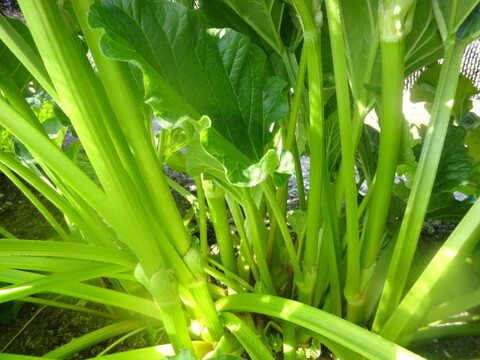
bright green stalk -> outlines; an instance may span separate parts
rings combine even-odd
[[[302,273],[298,259],[290,233],[284,216],[282,210],[276,201],[276,197],[274,192],[267,183],[262,183],[262,188],[264,192],[267,202],[272,210],[282,235],[293,269],[295,280],[297,284],[302,285],[304,281]]]
[[[286,321],[282,321],[283,335],[283,348],[284,360],[296,360],[296,353],[297,345],[295,327],[293,323]]]
[[[297,118],[302,115],[299,111],[302,104],[304,84],[307,68],[306,53],[304,49],[302,53],[295,86],[293,98],[290,105],[290,113],[287,125],[287,134],[285,142],[285,149],[292,152],[294,158],[295,172],[300,209],[305,211],[306,207],[304,185],[303,175],[298,147],[296,141]],[[282,188],[278,191],[287,191],[286,189]]]
[[[235,294],[220,299],[215,303],[219,312],[229,311],[231,312],[244,311],[263,314],[270,316],[277,317],[303,327],[328,338],[364,356],[369,359],[376,359],[380,360],[389,359],[422,359],[422,358],[395,344],[352,323],[326,312],[295,301],[281,298],[275,296],[256,294]]]
[[[200,249],[204,263],[206,264],[209,251],[208,241],[207,216],[206,202],[205,193],[204,189],[202,185],[202,178],[200,174],[199,176],[195,177],[195,181],[197,189],[197,197],[198,209],[196,213],[198,228],[199,228],[200,242]]]
[[[57,273],[43,277],[33,281],[30,281],[26,287],[25,284],[13,285],[7,286],[0,288],[0,303],[4,303],[8,301],[15,300],[16,298],[31,295],[37,293],[48,291],[51,287],[61,286],[65,284],[80,282],[104,276],[126,270],[123,266],[112,264],[97,264],[94,266],[87,264],[80,268],[65,272]]]
[[[67,241],[70,239],[65,231],[55,218],[48,210],[38,198],[19,180],[7,167],[0,163],[0,171],[4,173],[31,202],[50,224],[55,230],[62,240]]]
[[[448,290],[442,287],[442,282],[448,276],[455,272],[478,242],[480,238],[480,201],[477,201],[468,212],[447,240],[442,246],[435,256],[399,305],[382,328],[380,332],[380,335],[393,341],[402,341],[402,343],[407,343],[411,340],[411,336],[420,326],[425,325],[425,319],[428,314],[428,311],[436,297]],[[403,337],[408,334],[407,338]]]
[[[26,100],[21,90],[14,81],[10,74],[0,74],[0,78],[1,90],[3,94],[10,104],[26,119],[33,125],[42,132],[46,132],[35,115],[32,109]]]
[[[381,34],[382,72],[382,107],[380,144],[376,178],[375,191],[372,196],[370,206],[362,236],[362,268],[364,280],[368,283],[372,268],[376,261],[380,248],[390,203],[398,157],[402,124],[402,107],[404,72],[404,45],[407,32],[405,28],[405,19],[413,3],[413,0],[397,1],[385,7],[382,15],[380,28]]]
[[[214,227],[217,243],[219,248],[223,266],[235,274],[238,274],[238,270],[237,265],[234,245],[232,241],[230,226],[225,201],[225,192],[212,181],[204,180],[203,185],[210,212],[212,222]]]
[[[46,70],[42,60],[38,55],[26,42],[10,24],[4,16],[0,16],[0,38],[5,44],[24,65],[41,85],[55,100],[59,99],[56,91]]]
[[[354,147],[352,135],[352,130],[350,106],[350,97],[348,84],[346,59],[345,56],[340,3],[338,0],[327,0],[326,5],[330,37],[331,38],[334,69],[339,120],[341,141],[343,170],[341,174],[344,178],[343,182],[345,187],[346,225],[347,249],[347,269],[345,289],[345,296],[348,302],[347,318],[355,322],[356,317],[355,313],[355,302],[360,290],[360,255],[358,217],[357,192],[356,186],[355,169]]]
[[[37,297],[21,297],[16,299],[16,300],[45,306],[54,307],[86,313],[91,314],[97,317],[103,317],[113,319],[117,316],[115,314],[91,309],[85,307],[74,305],[68,304],[54,300],[48,300]]]
[[[0,121],[4,127],[16,137],[24,144],[28,144],[28,148],[37,158],[41,158],[44,164],[47,164],[51,170],[55,172],[64,182],[74,189],[97,211],[102,215],[109,212],[109,202],[104,192],[84,173],[76,166],[41,132],[29,122],[17,113],[10,105],[0,98]]]
[[[237,229],[240,240],[239,259],[239,274],[245,281],[249,281],[251,271],[255,281],[259,281],[260,277],[259,272],[256,265],[251,252],[247,234],[245,227],[245,219],[244,219],[240,208],[237,202],[231,198],[229,194],[226,194],[226,199],[235,224]],[[244,266],[241,266],[243,262]]]
[[[115,121],[104,90],[70,29],[64,24],[62,15],[56,4],[46,1],[33,2],[21,0],[20,5],[46,67],[59,94],[61,105],[71,120],[79,135],[107,195],[111,206],[102,213],[134,251],[144,267],[146,273],[151,277],[162,265],[162,256],[157,247],[169,245],[165,242],[160,243],[156,240],[159,236],[165,238],[164,231],[155,221],[151,212],[147,211],[135,186],[125,172],[122,162],[117,153],[112,151],[115,147],[105,124],[111,121]],[[139,243],[138,238],[145,239]],[[24,142],[28,146],[32,142]]]
[[[0,226],[0,234],[5,237],[11,239],[17,239],[17,237],[9,232],[7,230]]]
[[[446,46],[445,54],[436,95],[430,121],[409,199],[400,230],[388,274],[385,287],[381,297],[373,329],[379,331],[398,304],[403,293],[415,252],[436,175],[450,118],[451,110],[457,86],[465,44],[456,44],[453,38]]]
[[[76,353],[93,345],[116,336],[133,331],[137,329],[142,329],[147,325],[145,320],[127,320],[106,326],[97,330],[93,331],[51,351],[45,355],[45,357],[58,358],[64,358],[75,354]]]
[[[159,215],[158,219],[163,225],[166,234],[179,254],[183,256],[188,252],[191,242],[183,224],[179,211],[175,211],[177,207],[166,183],[161,164],[157,159],[155,150],[150,141],[147,129],[144,125],[146,120],[150,126],[150,119],[145,120],[141,109],[143,104],[138,101],[130,83],[121,67],[119,62],[106,58],[100,51],[98,45],[102,32],[98,30],[92,30],[88,25],[86,16],[88,11],[89,5],[93,4],[94,0],[75,0],[73,3],[85,36],[95,60],[99,73],[106,88],[114,88],[116,91],[107,91],[107,95],[111,103],[118,121],[131,148],[136,164],[147,187],[148,191],[144,196],[147,200],[151,200]]]
[[[435,309],[430,312],[429,313],[425,320],[425,323],[430,324],[437,321],[443,320],[446,322],[450,321],[449,317],[456,315],[463,311],[477,308],[480,304],[480,289],[475,289],[475,290],[465,293],[460,294],[456,297],[443,303]],[[479,319],[480,315],[472,315],[478,317]]]
[[[316,20],[322,16],[320,8],[312,9],[305,1],[292,1],[302,22],[304,33],[304,49],[306,53],[309,84],[310,122],[309,138],[310,154],[310,187],[308,199],[308,221],[303,259],[304,267],[306,286],[299,290],[299,300],[308,304],[311,303],[317,263],[319,244],[318,239],[321,222],[320,216],[322,208],[321,198],[322,192],[322,165],[325,160],[323,130],[323,86],[322,63],[320,43],[320,29],[321,23],[315,23],[314,16]]]
[[[130,253],[112,248],[106,248],[98,246],[67,242],[40,241],[34,240],[13,240],[3,239],[0,251],[0,255],[17,255],[40,256],[50,256],[103,262],[121,265],[130,269],[134,267],[136,260],[134,256]]]
[[[49,291],[55,293],[74,297],[117,307],[153,318],[161,320],[158,309],[153,302],[153,301],[104,288],[80,283],[67,283],[65,284],[51,287]],[[36,274],[31,272],[7,269],[0,269],[0,281],[16,284],[20,284],[33,281],[45,277],[45,275]]]
[[[244,207],[246,219],[248,226],[250,238],[256,258],[261,280],[270,294],[276,294],[275,288],[266,260],[265,248],[266,230],[265,226],[263,222],[263,217],[257,208],[249,189],[243,188],[244,200]]]
[[[230,313],[226,312],[221,314],[221,318],[224,324],[243,346],[251,359],[254,360],[273,360],[273,358],[269,351],[249,326],[238,317]]]
[[[174,349],[177,354],[183,349],[188,349],[193,351],[193,346],[191,342],[188,326],[183,312],[182,303],[179,293],[177,280],[174,277],[173,271],[165,269],[161,269],[150,278],[145,274],[140,263],[135,270],[135,276],[149,291],[152,295],[160,311],[165,330]]]

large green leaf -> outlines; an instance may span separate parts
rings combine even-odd
[[[415,83],[411,90],[410,98],[412,102],[425,102],[427,110],[430,110],[435,98],[439,78],[442,65],[436,64],[422,73]],[[468,78],[460,74],[452,110],[452,113],[458,123],[460,123],[467,112],[473,108],[471,97],[477,94],[478,90]]]
[[[346,53],[348,61],[349,71],[354,95],[357,95],[364,86],[364,74],[367,67],[370,50],[376,34],[378,15],[378,0],[355,1],[347,0],[342,0],[341,4],[344,15],[344,19],[355,19],[343,22],[346,41]],[[380,74],[380,67],[377,66],[378,71],[375,72],[374,78],[379,78]]]
[[[206,0],[200,1],[201,7],[206,13],[210,21],[217,26],[219,25],[231,27],[246,34],[253,33],[258,36],[274,50],[279,54],[283,53],[284,47],[279,34],[279,22],[284,4],[282,1],[274,0],[244,0],[240,1],[234,0]]]
[[[452,191],[468,183],[469,178],[474,169],[473,160],[468,154],[468,149],[464,146],[466,135],[465,127],[450,125],[445,139],[445,143],[440,160],[440,163],[438,168],[433,191],[435,193]],[[419,129],[420,136],[424,139],[427,131],[427,127],[423,125]],[[422,148],[421,144],[415,147],[414,151],[418,159]]]
[[[476,32],[478,27],[478,24],[476,7],[480,2],[479,0],[463,0],[454,2],[450,0],[433,0],[433,5],[438,26],[444,40],[447,38],[448,33],[460,31],[456,34],[461,38],[465,38]],[[455,18],[453,22],[449,21],[454,10]],[[452,9],[454,4],[456,4],[456,9]]]
[[[432,4],[431,0],[418,0],[415,9],[412,29],[406,38],[405,65],[405,74],[408,75],[437,60],[443,56],[443,44],[434,15],[432,8]]]
[[[280,161],[275,152],[264,153],[273,136],[269,129],[273,123],[283,117],[287,110],[287,102],[282,93],[286,84],[281,79],[263,76],[266,57],[260,48],[250,43],[248,38],[231,30],[207,30],[202,13],[196,10],[189,10],[179,4],[166,1],[145,1],[107,0],[92,6],[89,21],[92,26],[103,28],[104,34],[100,43],[103,53],[112,58],[133,63],[143,70],[146,100],[153,108],[162,125],[172,127],[178,126],[188,116],[198,121],[202,115],[207,115],[211,123],[201,131],[200,137],[203,148],[224,166],[229,180],[238,185],[251,186],[264,179],[266,169],[274,170]]]

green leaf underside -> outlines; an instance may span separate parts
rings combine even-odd
[[[226,168],[228,180],[243,185],[250,185],[259,182],[249,168],[262,161],[267,161],[265,149],[274,136],[270,131],[270,125],[283,117],[287,110],[287,102],[282,93],[286,84],[280,79],[263,77],[266,55],[246,37],[231,30],[207,30],[202,13],[196,10],[189,10],[178,4],[165,1],[149,2],[118,0],[108,0],[91,7],[90,26],[104,28],[104,34],[101,40],[101,47],[106,56],[119,60],[128,61],[140,67],[143,71],[146,101],[152,106],[158,119],[164,127],[176,127],[188,116],[196,120],[206,114],[212,123],[202,130],[200,138],[203,148]]]
[[[473,160],[468,154],[468,150],[464,145],[466,134],[465,128],[458,126],[450,125],[448,129],[442,154],[434,185],[433,193],[448,192],[467,183],[470,175],[474,170]],[[426,135],[427,127],[423,125],[419,129],[420,136],[424,139]],[[422,148],[420,144],[413,149],[418,158]]]

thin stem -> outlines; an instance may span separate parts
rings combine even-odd
[[[285,246],[287,250],[291,264],[292,264],[295,280],[299,284],[303,284],[304,281],[298,258],[295,250],[293,241],[284,216],[282,210],[276,201],[275,195],[272,189],[266,183],[262,183],[262,188],[264,192],[266,199],[273,212],[285,243]]]
[[[69,241],[69,237],[68,235],[56,219],[37,197],[4,165],[0,163],[0,171],[4,173],[31,202],[50,224],[60,237],[63,241]]]

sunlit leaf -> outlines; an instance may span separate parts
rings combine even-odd
[[[286,84],[277,78],[263,76],[266,57],[259,48],[251,44],[248,38],[231,30],[207,31],[202,12],[187,9],[179,4],[164,1],[154,2],[109,0],[93,5],[90,19],[91,25],[106,30],[101,42],[102,51],[109,57],[130,62],[139,66],[143,70],[146,100],[154,109],[163,126],[175,127],[185,120],[185,115],[198,121],[201,115],[208,115],[210,124],[201,130],[200,139],[203,148],[225,167],[228,180],[240,186],[251,186],[261,181],[279,165],[280,159],[271,151],[265,152],[267,146],[273,138],[270,127],[276,121],[283,117],[287,110],[287,102],[282,93]]]

